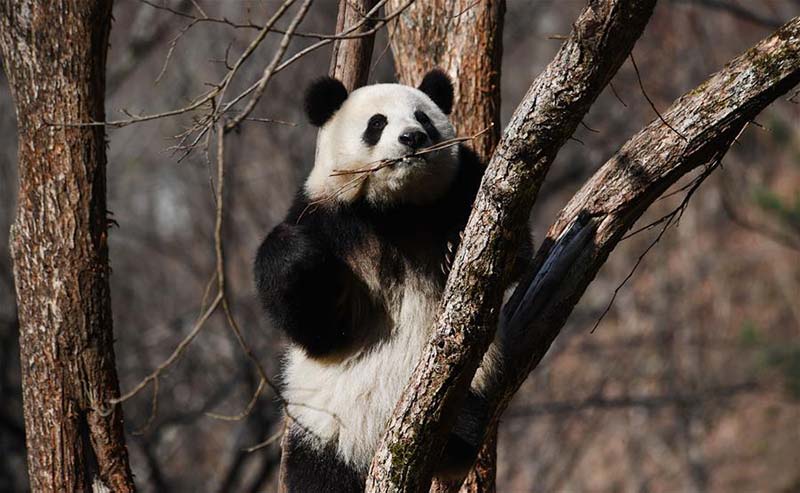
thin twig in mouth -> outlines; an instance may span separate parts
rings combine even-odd
[[[333,170],[330,176],[338,176],[354,174],[371,173],[393,164],[409,157],[413,157],[436,151],[467,141],[471,141],[488,131],[493,125],[487,127],[471,136],[451,138],[437,143],[401,158],[385,159],[368,163],[365,167],[352,170]]]
[[[297,222],[298,224],[307,213],[313,213],[319,204],[331,201],[343,194],[359,186],[369,178],[370,174],[404,159],[408,157],[412,157],[440,150],[467,141],[471,141],[488,131],[494,125],[490,125],[482,130],[470,136],[453,138],[442,141],[430,146],[403,158],[386,159],[370,162],[364,167],[353,170],[335,170],[329,175],[333,177],[336,176],[357,175],[355,177],[328,195],[308,203],[298,217]]]

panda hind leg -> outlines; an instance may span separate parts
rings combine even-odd
[[[282,453],[280,469],[280,493],[362,493],[365,488],[365,478],[339,458],[336,453],[335,448],[329,447],[321,451],[311,446],[303,438],[308,432],[296,424],[292,423],[287,425],[286,435],[282,442]]]

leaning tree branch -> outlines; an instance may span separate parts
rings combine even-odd
[[[366,491],[423,491],[428,488],[433,465],[441,453],[447,417],[453,415],[461,401],[482,356],[491,341],[513,252],[519,244],[526,220],[541,184],[558,150],[571,135],[593,102],[626,58],[650,17],[656,0],[609,0],[591,2],[576,21],[570,36],[545,70],[534,82],[513,117],[487,168],[443,297],[442,310],[432,337],[396,409],[372,464]]]
[[[537,366],[562,328],[573,308],[610,253],[649,206],[682,176],[698,168],[712,166],[721,159],[746,125],[767,106],[800,82],[800,17],[798,17],[730,63],[699,86],[678,99],[662,116],[668,125],[658,118],[633,137],[587,182],[562,211],[548,233],[536,257],[532,274],[521,283],[506,308],[503,317],[509,328],[520,328],[508,336],[513,343],[505,346],[508,370],[489,392],[491,418],[496,421],[531,370]]]

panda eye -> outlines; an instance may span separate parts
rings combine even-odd
[[[418,122],[424,126],[430,124],[431,122],[429,118],[424,112],[420,111],[415,111],[414,115]]]
[[[388,122],[386,117],[381,114],[374,114],[368,122],[368,127],[375,130],[382,129],[386,126]]]
[[[388,122],[386,116],[381,114],[375,114],[368,120],[367,126],[362,135],[362,140],[366,145],[371,147],[376,145],[380,140],[384,129]]]

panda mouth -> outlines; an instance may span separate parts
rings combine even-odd
[[[424,164],[428,163],[424,155],[416,154],[410,154],[403,157],[399,160],[399,163],[405,166],[415,166]]]

